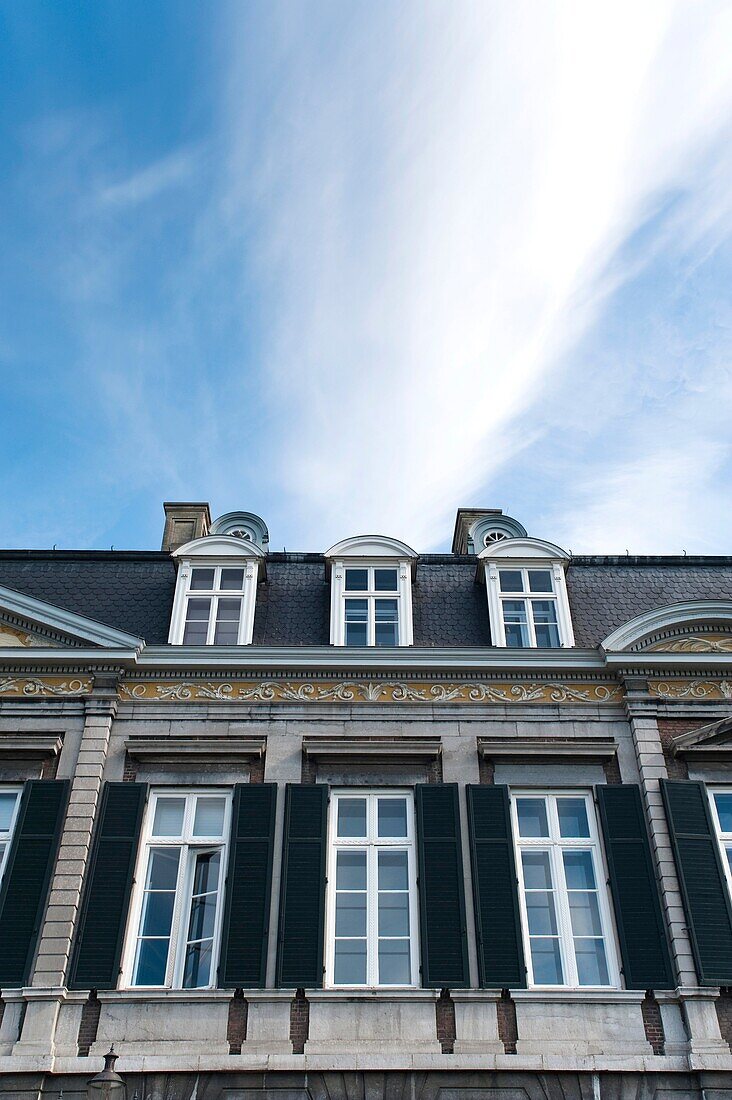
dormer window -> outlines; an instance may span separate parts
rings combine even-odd
[[[556,648],[574,646],[574,639],[565,581],[565,567],[568,557],[558,546],[533,539],[506,538],[485,548],[479,556],[484,565],[493,645],[510,648]]]
[[[326,553],[326,560],[331,576],[331,644],[358,647],[411,645],[413,640],[411,590],[412,577],[417,554],[403,543],[380,536],[365,536],[342,541]]]
[[[207,536],[178,548],[173,555],[179,562],[177,582],[169,639],[171,644],[194,646],[230,646],[250,644],[252,640],[258,578],[264,566],[265,552],[252,541],[228,534]]]

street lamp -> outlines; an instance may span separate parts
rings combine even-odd
[[[104,1058],[104,1068],[88,1082],[88,1089],[89,1095],[100,1100],[106,1100],[111,1097],[120,1097],[125,1089],[124,1079],[114,1070],[114,1065],[118,1058],[112,1046]]]

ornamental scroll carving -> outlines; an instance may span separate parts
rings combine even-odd
[[[73,697],[89,694],[92,689],[93,681],[91,677],[68,678],[58,677],[5,676],[0,678],[0,695],[11,697]]]
[[[732,700],[732,682],[725,680],[718,681],[704,680],[648,680],[648,694],[662,698],[672,700]]]
[[[690,635],[679,638],[659,641],[648,647],[648,652],[691,653],[732,653],[732,635],[726,634],[710,634],[706,635]]]
[[[118,692],[123,700],[171,702],[312,703],[500,703],[605,703],[619,701],[623,696],[619,685],[589,682],[570,684],[553,682],[515,683],[446,682],[350,680],[346,681],[294,681],[160,682],[146,681],[122,683]]]

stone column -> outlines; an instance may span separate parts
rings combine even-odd
[[[639,773],[641,791],[646,811],[653,853],[662,894],[662,901],[670,936],[672,956],[676,968],[684,1013],[690,1038],[690,1053],[695,1054],[729,1054],[729,1046],[721,1036],[714,1003],[718,991],[707,988],[699,988],[665,812],[658,780],[668,777],[654,704],[648,699],[645,681],[630,680],[626,681],[626,706],[634,743]]]
[[[48,1055],[53,1053],[53,1036],[59,1006],[65,995],[65,984],[85,873],[112,725],[118,706],[116,673],[96,675],[92,693],[85,701],[85,718],[79,753],[72,782],[67,813],[51,885],[49,900],[30,987],[26,992],[27,1007],[21,1036],[13,1051],[14,1055]]]

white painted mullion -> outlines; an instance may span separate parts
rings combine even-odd
[[[378,888],[377,865],[377,847],[370,842],[367,848],[367,921],[366,925],[367,945],[367,985],[372,987],[378,985]]]

